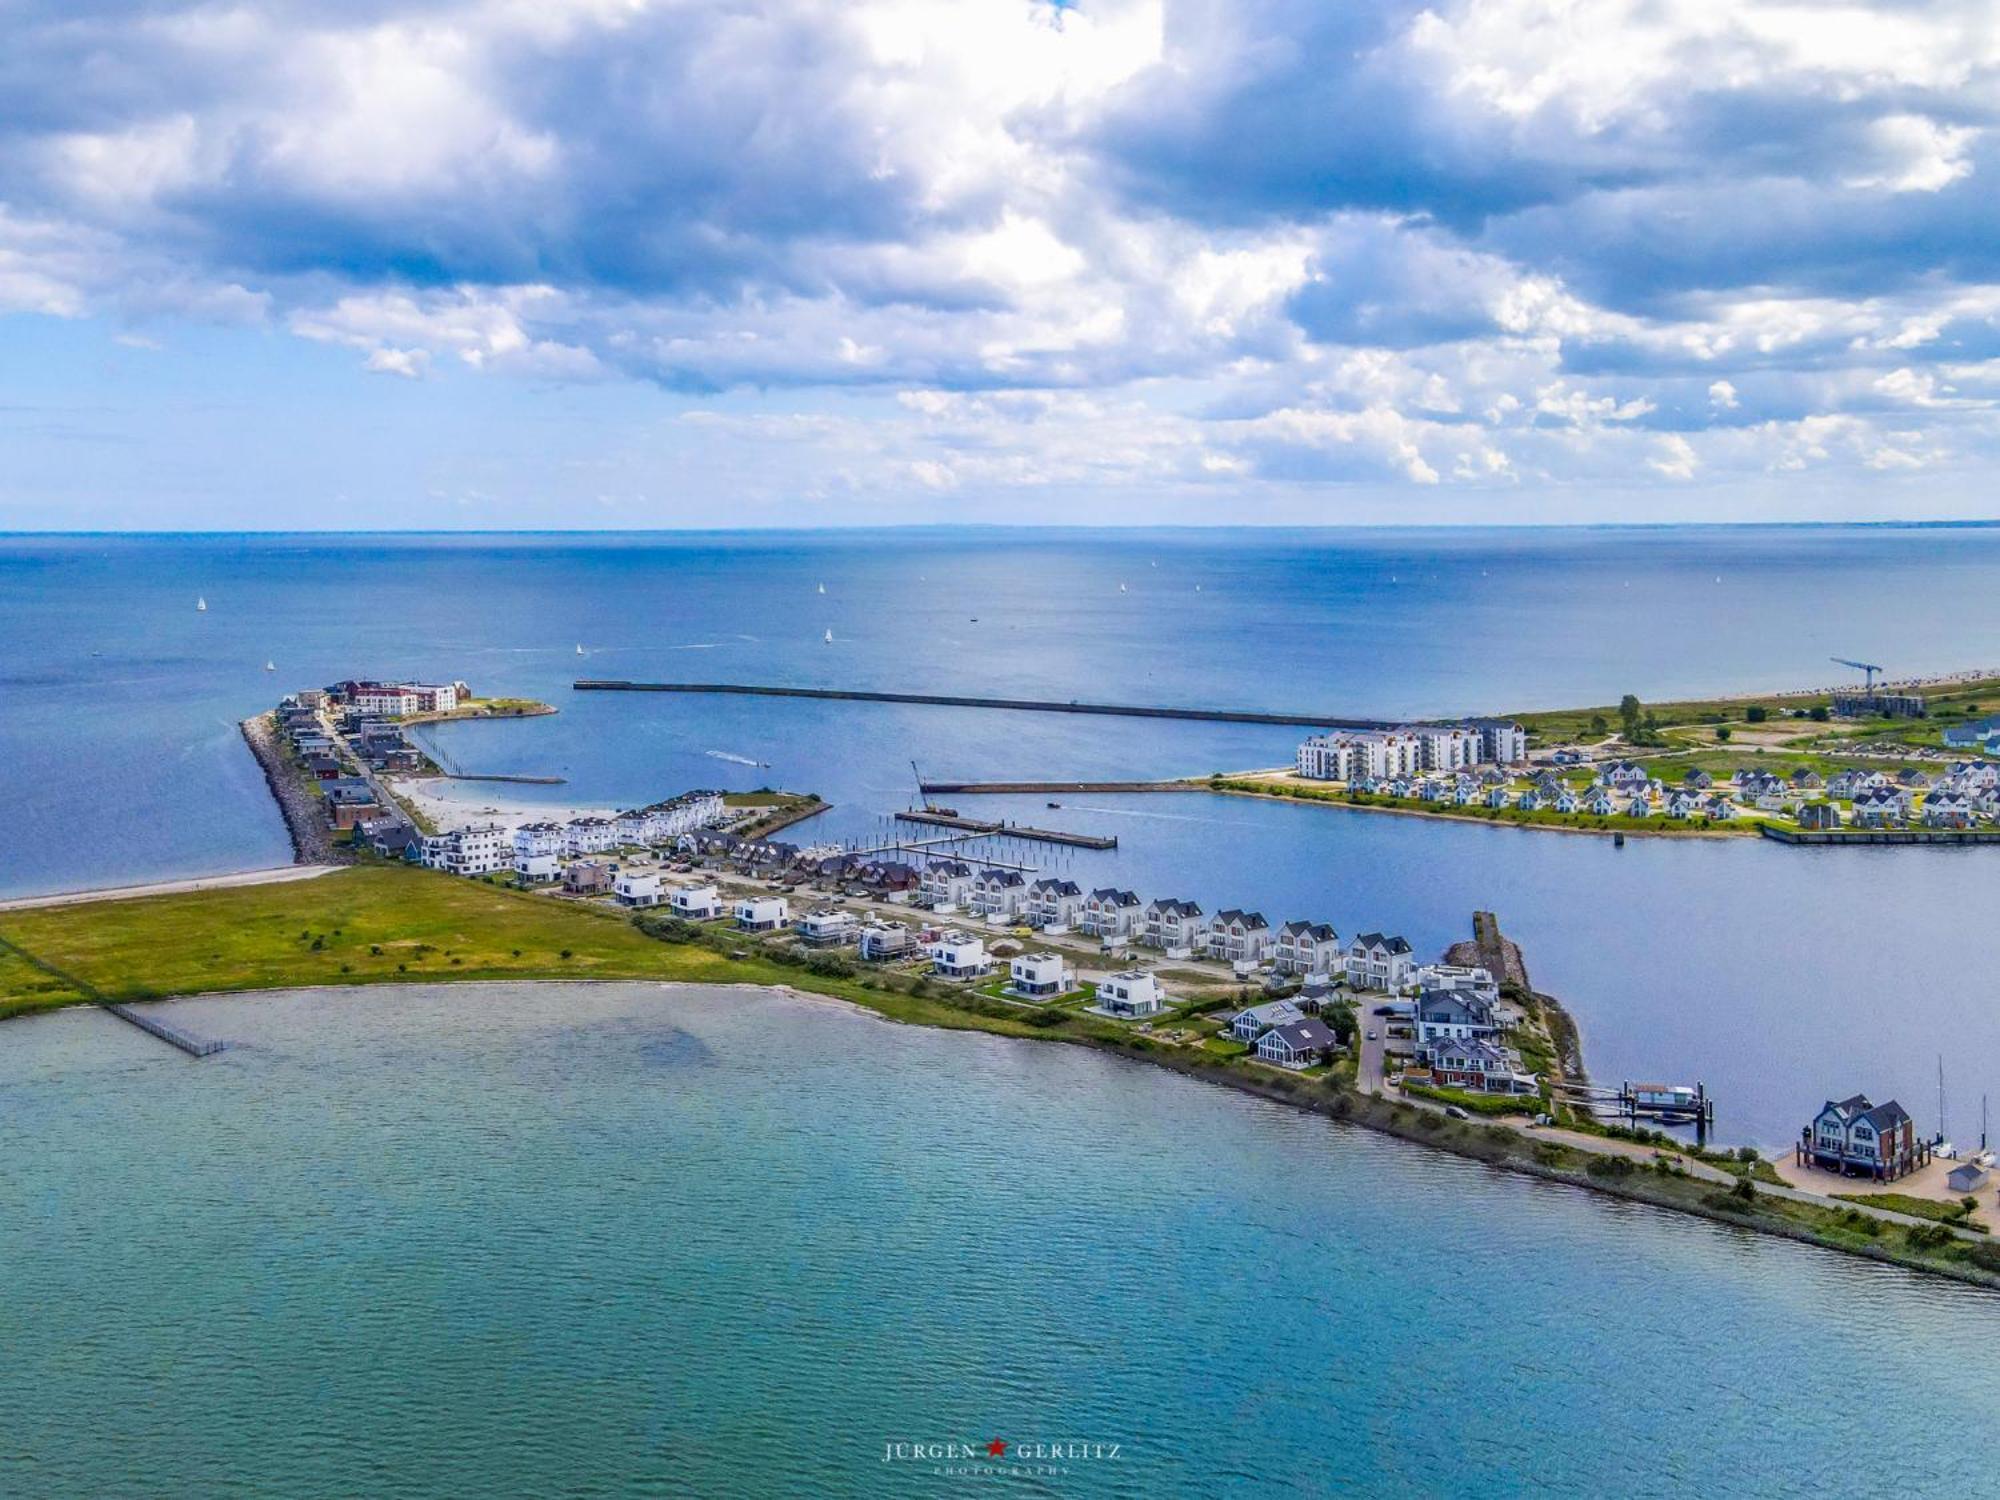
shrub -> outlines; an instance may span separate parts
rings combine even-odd
[[[1906,1231],[1906,1239],[1911,1248],[1923,1251],[1933,1251],[1952,1244],[1955,1238],[1951,1230],[1942,1224],[1911,1225]]]
[[[1621,1179],[1631,1176],[1635,1169],[1633,1162],[1626,1156],[1593,1155],[1586,1169],[1590,1176],[1608,1179]]]
[[[1968,1259],[1975,1267],[1989,1272],[2000,1273],[2000,1246],[1992,1243],[1980,1243],[1969,1246],[1967,1250]]]
[[[1745,718],[1747,722],[1755,724],[1765,722],[1768,718],[1768,709],[1762,705],[1749,705],[1745,711]]]
[[[382,946],[378,945],[371,945],[370,950],[371,956],[381,956],[383,952]]]
[[[564,960],[570,960],[573,956],[573,952],[570,948],[565,948],[560,951],[560,958]]]

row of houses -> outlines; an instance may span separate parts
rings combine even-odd
[[[523,883],[548,883],[560,877],[562,861],[629,847],[677,847],[684,838],[730,817],[723,792],[698,789],[640,809],[620,812],[611,816],[585,816],[563,823],[539,821],[517,826],[511,833],[511,867]]]
[[[316,711],[304,704],[294,695],[281,701],[276,711],[277,727],[321,797],[328,826],[343,833],[383,817],[385,812],[369,780],[353,773],[355,768],[344,758]]]
[[[1295,768],[1301,777],[1352,783],[1362,778],[1415,777],[1427,772],[1449,772],[1484,764],[1506,766],[1526,760],[1526,731],[1512,720],[1480,718],[1445,724],[1414,724],[1389,729],[1336,731],[1310,737],[1295,752]]]

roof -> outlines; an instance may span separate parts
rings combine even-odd
[[[1295,920],[1286,923],[1281,930],[1282,935],[1294,937],[1309,937],[1321,941],[1333,941],[1338,936],[1330,923]]]
[[[1337,1045],[1337,1039],[1331,1029],[1318,1020],[1306,1018],[1274,1028],[1270,1035],[1281,1039],[1287,1048],[1295,1052],[1323,1049]]]
[[[1196,902],[1175,898],[1157,898],[1149,904],[1148,910],[1172,915],[1191,916],[1198,916],[1202,914],[1202,908]]]
[[[1129,890],[1108,887],[1094,889],[1090,894],[1090,899],[1122,906],[1138,906],[1140,902],[1136,894]]]
[[[1389,937],[1379,932],[1369,932],[1358,936],[1356,940],[1357,946],[1372,948],[1382,948],[1393,954],[1408,953],[1412,951],[1408,942],[1400,936]]]

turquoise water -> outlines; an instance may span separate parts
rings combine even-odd
[[[1514,1177],[1085,1050],[893,1026],[831,1003],[736,992],[628,985],[371,989],[178,1002],[175,1021],[239,1045],[199,1065],[99,1013],[10,1021],[0,1053],[0,1493],[38,1496],[895,1495],[976,1489],[982,1480],[883,1459],[885,1442],[1081,1441],[1120,1444],[1120,1455],[1010,1482],[1021,1493],[1502,1495],[1988,1493],[1981,1428],[2000,1413],[2000,1298],[1861,1262]]]

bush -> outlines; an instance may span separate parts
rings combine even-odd
[[[1967,1250],[1967,1259],[1977,1268],[1994,1273],[2000,1273],[2000,1246],[1989,1242],[1970,1245]]]
[[[1911,1248],[1922,1251],[1935,1251],[1953,1243],[1956,1238],[1950,1229],[1941,1224],[1911,1225],[1906,1231],[1906,1239]]]
[[[1589,1176],[1607,1179],[1623,1179],[1631,1176],[1635,1170],[1633,1162],[1627,1156],[1593,1155],[1586,1169]]]
[[[1749,705],[1744,712],[1746,721],[1753,724],[1765,722],[1768,718],[1768,709],[1761,705]]]
[[[564,960],[570,960],[573,956],[572,949],[565,948],[560,951],[559,957]]]

